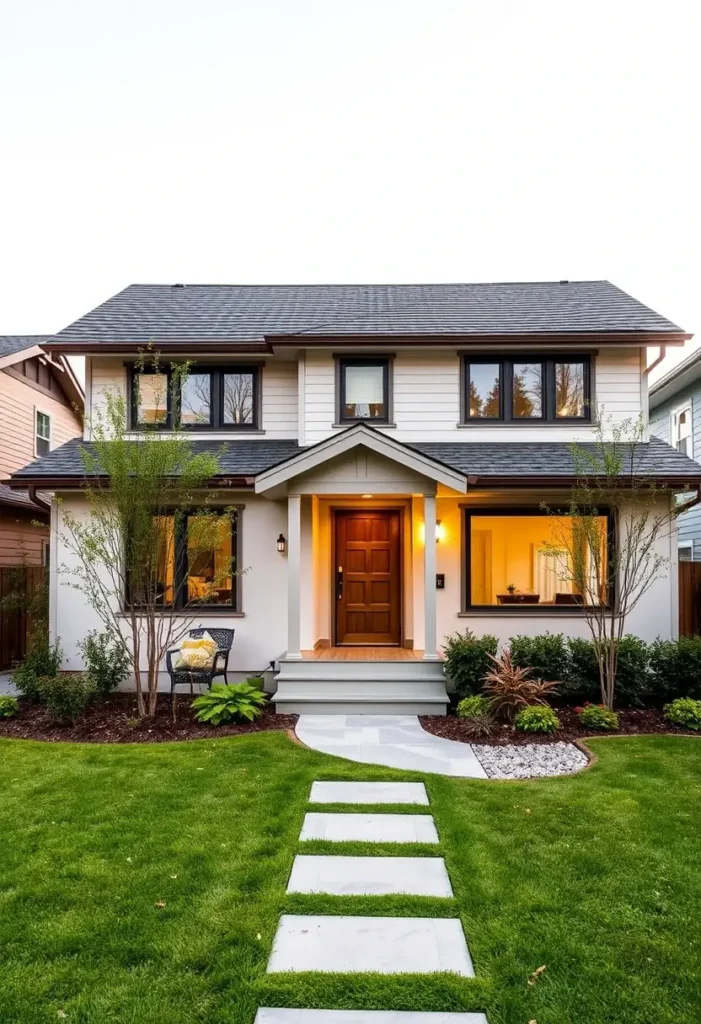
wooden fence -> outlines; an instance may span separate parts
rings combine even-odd
[[[701,633],[701,562],[689,562],[681,561],[678,565],[679,603],[679,634],[689,636]]]
[[[18,566],[0,566],[0,671],[5,671],[23,658],[26,652],[28,635],[31,629],[31,616],[27,610],[27,601],[43,580],[45,569],[41,566],[22,567]]]

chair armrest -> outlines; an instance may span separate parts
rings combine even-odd
[[[171,655],[175,654],[180,652],[180,648],[174,648],[166,651],[166,664],[168,673],[172,675],[173,671],[172,660]]]

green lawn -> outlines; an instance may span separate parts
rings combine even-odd
[[[257,1004],[323,1007],[485,1010],[493,1024],[698,1024],[701,1009],[701,740],[681,737],[594,740],[600,763],[577,777],[525,783],[462,781],[430,776],[425,779],[457,900],[390,898],[285,897],[285,889],[312,779],[418,778],[410,774],[352,764],[297,747],[284,734],[266,733],[240,738],[147,746],[57,745],[0,741],[0,1021],[4,1024],[54,1023],[63,1011],[69,1024],[252,1024]],[[265,967],[279,915],[283,912],[461,915],[478,978],[291,975],[267,977]],[[308,852],[370,852],[364,844],[313,844]],[[435,847],[382,847],[371,852],[435,854]],[[541,964],[547,968],[532,987],[527,979]]]

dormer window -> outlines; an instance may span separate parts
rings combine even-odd
[[[388,358],[364,359],[341,358],[338,362],[338,422],[343,424],[361,422],[385,424],[389,422],[389,362]]]
[[[591,418],[591,363],[590,356],[497,358],[493,356],[465,357],[463,376],[463,424],[498,422],[516,424],[544,422],[551,423],[589,422]]]
[[[140,370],[130,366],[131,390],[131,425],[134,430],[149,427],[172,429],[174,422],[182,429],[198,431],[211,430],[231,431],[257,430],[260,426],[260,367],[254,366],[203,367],[197,364],[182,380],[177,380],[171,369],[154,371],[148,368]]]

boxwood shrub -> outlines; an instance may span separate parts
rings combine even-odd
[[[478,637],[468,629],[463,633],[455,633],[447,638],[443,648],[445,655],[444,667],[446,676],[452,681],[456,694],[461,697],[481,692],[485,674],[493,667],[489,655],[496,655],[498,647],[497,637],[488,634]]]

